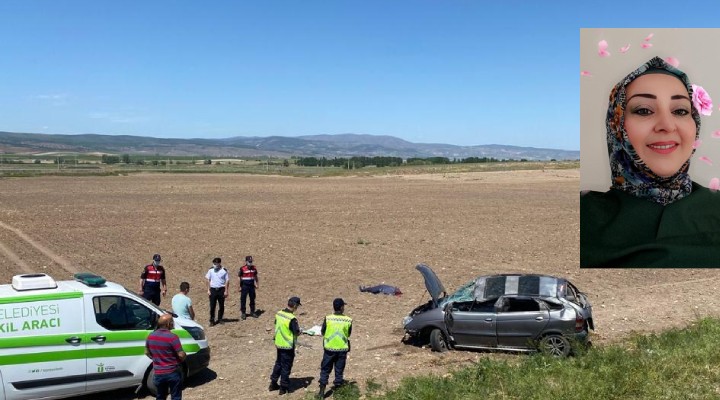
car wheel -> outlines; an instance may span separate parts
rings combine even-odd
[[[571,346],[568,340],[564,337],[560,335],[555,334],[551,334],[546,336],[541,339],[539,349],[542,353],[550,355],[557,357],[566,357],[570,354],[571,350]]]
[[[434,329],[430,335],[430,344],[433,351],[440,352],[446,352],[449,348],[445,336],[440,329]]]
[[[145,386],[148,391],[153,397],[157,396],[157,389],[154,383],[154,369],[152,364],[151,363],[149,370],[146,375]]]

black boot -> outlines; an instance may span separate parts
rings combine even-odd
[[[320,385],[319,387],[319,391],[317,397],[317,399],[324,399],[325,397],[325,390],[326,386],[324,385]]]
[[[271,391],[279,390],[280,388],[280,387],[276,382],[272,382],[271,380],[268,390]]]

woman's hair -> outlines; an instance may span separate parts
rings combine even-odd
[[[624,126],[627,86],[640,76],[652,73],[661,73],[673,76],[680,80],[686,88],[690,98],[692,98],[693,89],[685,73],[670,65],[658,57],[654,57],[624,78],[611,90],[606,120],[607,134],[607,143],[609,155],[612,180],[612,188],[626,192],[638,197],[647,199],[663,205],[667,205],[688,195],[692,189],[692,181],[688,174],[689,164],[689,159],[682,165],[676,173],[668,177],[662,177],[656,174],[645,164],[631,144]],[[698,110],[691,104],[691,113],[696,125],[696,141],[700,131],[700,118]]]

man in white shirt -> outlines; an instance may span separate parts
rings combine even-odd
[[[221,264],[221,259],[217,257],[213,259],[213,267],[208,270],[206,276],[208,287],[208,292],[210,307],[210,326],[214,326],[217,323],[222,323],[223,321],[225,299],[229,293],[229,276],[228,272]],[[219,304],[217,319],[215,319],[215,308]]]
[[[180,285],[180,293],[176,294],[172,299],[172,309],[174,313],[181,317],[189,319],[194,320],[195,314],[192,305],[192,300],[187,296],[188,292],[189,294],[190,286],[188,282],[182,282]]]

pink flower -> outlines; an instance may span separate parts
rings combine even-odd
[[[679,66],[679,61],[677,58],[673,57],[667,57],[665,60],[666,62],[676,68],[680,67]]]
[[[716,176],[715,178],[712,178],[709,183],[709,189],[713,191],[716,191],[720,189],[720,178],[719,180]]]
[[[700,114],[709,116],[712,112],[712,100],[709,94],[700,86],[693,84],[691,86],[693,91],[692,98],[693,104]]]
[[[700,147],[702,143],[702,140],[698,139],[699,140],[695,140],[693,145],[693,149],[696,149]]]
[[[627,45],[621,48],[620,51],[621,53],[625,53],[629,50],[631,45],[629,44],[627,44]]]
[[[655,34],[651,33],[644,39],[646,41],[650,41],[654,35]]]
[[[712,162],[709,158],[705,156],[701,156],[700,158],[699,156],[699,160],[704,162],[711,166],[712,166]]]
[[[720,138],[720,130],[717,130],[713,132],[712,135],[713,138]]]
[[[603,40],[598,43],[598,53],[600,57],[605,57],[610,56],[610,53],[607,51],[608,45],[607,41]]]
[[[588,77],[592,76],[590,72],[583,70],[585,71],[581,71],[580,75],[583,76],[588,76]]]
[[[644,49],[650,48],[654,45],[651,43],[642,43],[641,46]]]

